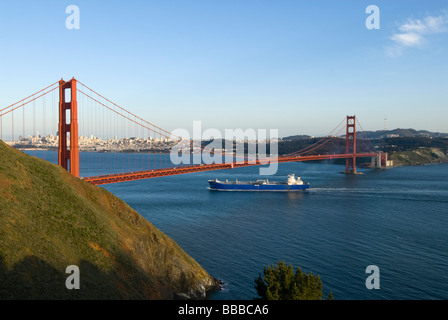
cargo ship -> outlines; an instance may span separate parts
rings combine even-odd
[[[275,182],[267,180],[260,180],[244,182],[237,181],[220,181],[217,179],[208,181],[210,185],[209,189],[219,191],[303,191],[309,189],[310,186],[309,183],[304,183],[299,176],[296,178],[294,174],[289,174],[286,182]]]

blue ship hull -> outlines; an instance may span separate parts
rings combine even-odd
[[[310,185],[308,183],[304,184],[296,185],[289,185],[286,183],[275,183],[271,182],[265,184],[257,182],[224,182],[213,180],[209,180],[210,187],[209,188],[210,190],[225,191],[278,191],[282,192],[293,191],[303,191],[309,189]]]

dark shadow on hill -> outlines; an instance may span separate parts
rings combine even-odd
[[[150,299],[172,299],[176,297],[170,288],[162,285],[153,286],[147,276],[137,270],[130,270],[125,274],[120,274],[116,271],[104,272],[90,262],[82,261],[78,265],[80,272],[80,289],[67,290],[66,281],[71,274],[55,268],[44,261],[33,256],[28,256],[9,270],[4,263],[4,258],[0,255],[0,300],[88,300],[127,299],[131,300]]]

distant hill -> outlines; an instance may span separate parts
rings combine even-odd
[[[102,188],[96,187],[72,176],[60,167],[22,153],[9,147],[0,140],[0,299],[153,299],[204,298],[207,291],[218,287],[217,280],[210,276],[193,258],[188,255],[171,239],[146,220],[121,200]],[[69,275],[64,272],[69,265],[77,265],[80,271],[80,290],[68,290],[64,284]]]
[[[284,141],[290,141],[295,140],[308,139],[312,138],[312,136],[306,135],[295,135],[291,136],[288,136],[281,139]]]
[[[419,137],[434,138],[448,138],[448,133],[431,132],[426,130],[420,130],[418,131],[414,129],[402,129],[398,129],[390,130],[368,131],[359,134],[360,137],[366,137],[366,136],[370,139],[397,138],[395,137],[415,138]]]
[[[389,130],[367,131],[362,132],[358,130],[358,137],[362,139],[381,139],[386,138],[407,137],[405,138],[414,137],[440,138],[448,138],[448,133],[432,132],[425,130],[405,129],[398,128],[398,129]],[[310,139],[315,137],[307,135],[294,135],[282,138],[283,141],[289,141],[303,139]],[[345,135],[341,135],[341,137],[345,137]]]
[[[444,163],[448,163],[448,155],[439,148],[420,147],[420,148],[412,150],[397,151],[393,151],[389,153],[389,158],[394,161],[394,166],[410,166],[430,164]]]

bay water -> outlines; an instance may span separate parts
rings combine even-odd
[[[332,292],[335,299],[375,300],[382,299],[415,300],[428,299],[448,299],[448,164],[394,168],[383,170],[364,169],[362,175],[341,175],[346,166],[329,163],[302,163],[279,163],[278,172],[273,176],[263,177],[259,175],[259,167],[251,167],[196,173],[105,185],[101,186],[122,199],[149,221],[173,239],[208,272],[225,283],[223,290],[212,294],[209,299],[252,299],[257,296],[253,280],[263,271],[263,267],[281,261],[320,276],[325,296]],[[304,192],[221,192],[208,190],[208,179],[245,181],[266,178],[275,181],[284,181],[291,172],[310,183],[311,188]],[[100,173],[95,165],[111,154],[89,154],[89,161],[84,161],[81,153],[81,176],[92,176]],[[370,275],[365,269],[373,264],[379,268],[379,289],[368,289],[365,283]],[[55,152],[31,151],[27,153],[54,162],[58,160]],[[129,154],[114,154],[114,157],[129,157]]]

